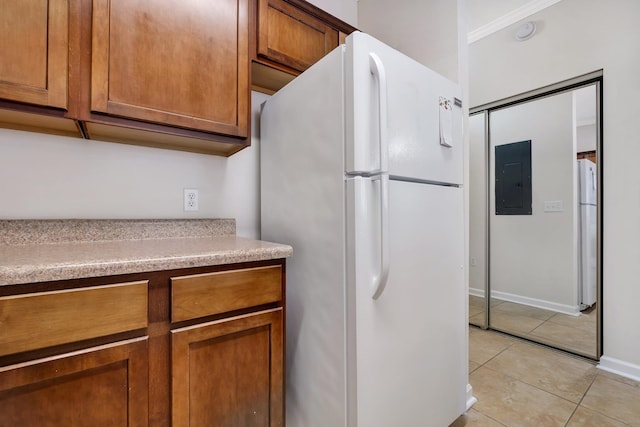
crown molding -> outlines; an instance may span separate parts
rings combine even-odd
[[[562,0],[533,0],[525,5],[506,14],[468,33],[468,43],[470,44],[490,35],[507,27],[561,1]]]

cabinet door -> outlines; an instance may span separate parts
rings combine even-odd
[[[43,427],[80,426],[102,427],[119,426],[146,426],[148,422],[148,373],[147,342],[146,337],[31,362],[0,368],[0,427]]]
[[[68,40],[68,0],[0,0],[0,75],[0,98],[42,106],[66,108],[67,104]]]
[[[258,55],[301,72],[316,62],[326,54],[338,46],[338,31],[322,21],[282,0],[259,0],[258,7],[258,34],[257,51]]]
[[[282,309],[279,308],[180,329],[172,332],[172,411],[174,427],[223,426],[283,426],[283,320]]]
[[[248,0],[217,0],[213,1],[187,0],[177,2],[173,0],[93,0],[91,78],[91,111],[122,117],[239,137],[247,137],[250,99],[248,42],[249,38],[248,13]]]

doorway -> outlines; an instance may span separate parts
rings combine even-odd
[[[602,121],[600,103],[602,93],[602,72],[597,72],[510,99],[471,109],[470,124],[470,162],[469,323],[483,328],[496,330],[596,360],[602,353],[601,321],[602,173]]]

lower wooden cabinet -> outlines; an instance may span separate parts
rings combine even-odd
[[[198,325],[172,331],[172,409],[173,427],[224,426],[283,426],[283,347],[282,309],[279,308]]]
[[[46,427],[79,426],[104,427],[119,426],[148,426],[148,345],[145,337],[34,361],[7,366],[0,368],[0,427]]]
[[[0,287],[0,427],[93,427],[130,426],[175,427],[182,426],[231,427],[284,426],[284,384],[285,260],[275,260],[43,283]]]

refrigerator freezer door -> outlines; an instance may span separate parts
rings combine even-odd
[[[380,123],[379,119],[380,103],[385,101],[379,94],[379,82],[371,66],[370,54],[374,53],[384,67],[386,80],[383,89],[386,94],[387,128],[387,138],[389,158],[388,170],[390,175],[432,181],[461,184],[463,176],[462,109],[454,105],[454,98],[461,98],[459,89],[457,85],[401,53],[363,33],[354,33],[347,38],[345,56],[346,154],[346,172],[374,171],[381,169],[378,145]],[[452,108],[446,120],[441,120],[440,98],[450,101]],[[449,124],[452,128],[443,132],[451,136],[449,146],[440,143],[441,124]]]
[[[406,182],[389,181],[390,270],[386,287],[379,299],[373,299],[370,290],[377,273],[380,239],[376,230],[380,221],[379,204],[380,180],[359,178],[347,182],[347,245],[348,250],[347,331],[348,415],[352,426],[381,427],[396,426],[447,426],[465,411],[467,377],[466,373],[465,294],[463,267],[464,248],[463,189]]]

